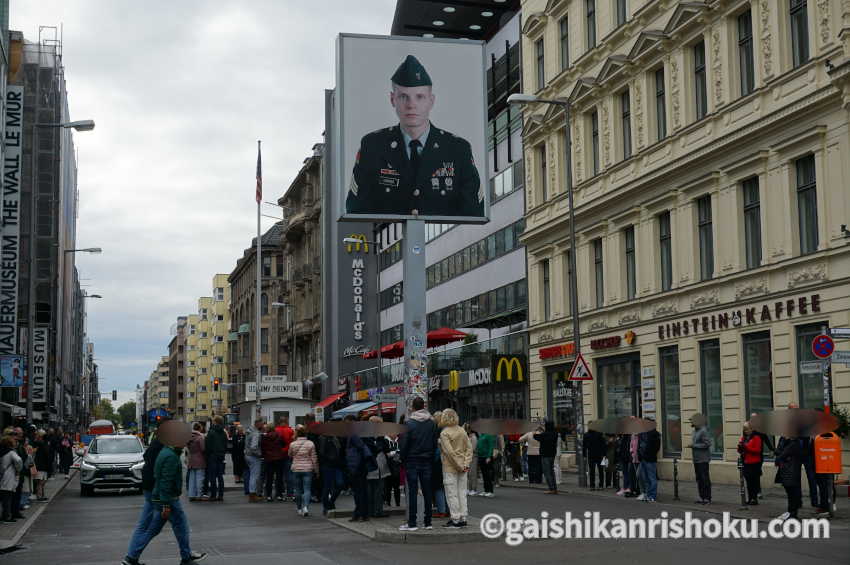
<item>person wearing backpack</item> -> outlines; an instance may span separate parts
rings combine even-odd
[[[320,473],[323,479],[322,483],[321,498],[324,515],[335,508],[335,502],[341,491],[344,484],[345,451],[344,438],[321,435],[318,441],[318,453]]]

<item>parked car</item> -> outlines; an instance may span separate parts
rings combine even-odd
[[[141,493],[144,446],[138,437],[122,435],[97,435],[90,443],[80,464],[81,496],[88,496],[96,489],[114,489],[129,488],[138,489]]]

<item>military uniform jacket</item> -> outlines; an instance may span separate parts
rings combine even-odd
[[[346,212],[353,214],[380,214],[458,216],[482,216],[484,212],[483,192],[469,142],[431,124],[426,143],[419,156],[418,171],[414,171],[406,150],[402,133],[398,125],[371,132],[363,137],[355,164],[346,203]]]

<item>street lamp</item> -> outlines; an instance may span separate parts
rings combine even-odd
[[[36,317],[35,312],[35,297],[36,247],[35,243],[37,198],[36,200],[37,185],[38,157],[39,151],[33,149],[32,156],[31,184],[29,224],[30,236],[28,270],[28,316],[27,362],[28,386],[26,405],[26,417],[28,422],[32,423],[33,409],[33,402],[32,398],[33,384],[34,355],[35,351],[34,342]],[[57,123],[33,123],[32,128],[32,148],[38,148],[37,136],[38,128],[54,128],[73,129],[80,132],[93,130],[95,126],[94,120],[81,120]]]
[[[570,309],[572,318],[575,359],[578,360],[580,353],[580,331],[577,290],[576,249],[573,186],[572,188],[571,138],[570,121],[571,105],[568,99],[543,99],[531,94],[515,93],[508,97],[507,102],[512,105],[543,104],[561,106],[564,112],[566,149],[565,156],[565,175],[566,191],[568,195],[570,235],[569,271]],[[582,438],[584,430],[583,395],[583,381],[578,384],[576,416],[577,423],[576,444],[576,459],[579,470],[579,487],[586,487],[585,466],[583,453]]]
[[[376,341],[377,361],[377,388],[382,389],[382,368],[381,345],[381,307],[380,303],[381,297],[381,273],[379,257],[380,250],[378,242],[370,241],[365,241],[351,237],[345,237],[342,242],[347,245],[367,244],[372,246],[375,251],[375,262],[377,286],[376,299],[377,308],[376,327],[376,333],[377,337]]]
[[[64,250],[64,253],[74,253],[81,252],[85,253],[98,254],[102,253],[102,248],[98,247],[92,247],[90,248],[72,249]]]
[[[292,345],[288,361],[288,370],[289,374],[288,381],[295,381],[294,362],[295,346],[296,342],[294,314],[294,305],[288,303],[278,302],[273,302],[269,305],[273,308],[286,308],[290,309],[289,312],[290,329],[292,336]]]
[[[83,294],[83,298],[91,298],[102,299],[103,297],[101,295],[97,294]]]

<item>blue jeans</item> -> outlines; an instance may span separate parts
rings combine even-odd
[[[181,559],[189,559],[191,554],[191,550],[189,542],[189,529],[188,520],[182,508],[179,498],[175,498],[170,502],[171,512],[167,521],[171,523],[172,530],[178,543]],[[162,519],[161,513],[162,509],[162,505],[152,501],[153,511],[153,516],[147,531],[145,533],[145,546],[155,537],[160,533],[166,521]],[[130,556],[138,559],[138,555],[132,555]]]
[[[657,495],[657,462],[640,461],[639,473],[641,477],[640,479],[645,486],[645,497],[648,499],[655,500]]]
[[[242,475],[243,485],[243,491],[245,495],[250,495],[251,474],[251,470],[246,461],[243,471]]]
[[[146,536],[147,531],[154,517],[154,507],[151,501],[151,497],[152,491],[144,490],[144,504],[138,521],[133,533],[130,541],[127,555],[136,558],[140,555],[149,541]]]
[[[303,472],[299,471],[292,473],[294,478],[294,485],[296,496],[296,503],[299,508],[305,511],[309,510],[309,504],[311,500],[311,492],[312,472]]]
[[[262,461],[260,457],[249,455],[245,455],[246,461],[249,471],[249,492],[252,494],[260,494],[260,487],[259,482],[261,465]]]
[[[335,502],[344,485],[344,476],[342,470],[332,466],[326,465],[321,467],[322,487],[321,499],[324,510],[328,510],[335,509]]]
[[[212,499],[223,496],[224,486],[223,476],[225,468],[225,456],[223,455],[211,455],[208,459],[208,465],[206,471],[206,475],[209,481],[209,494]]]
[[[295,487],[293,474],[291,470],[291,460],[288,456],[283,459],[283,481],[285,485],[286,496],[290,497],[294,496]]]
[[[448,508],[444,489],[443,488],[434,491],[434,495],[435,505],[438,513],[442,513],[444,514],[448,513]]]
[[[201,496],[201,493],[205,476],[205,469],[189,469],[187,474],[188,480],[187,493],[190,498],[196,498]]]
[[[415,527],[417,522],[417,513],[418,491],[421,485],[424,502],[424,526],[430,526],[432,521],[432,494],[431,481],[432,463],[430,459],[409,459],[404,462],[406,474],[408,499],[408,527]]]

